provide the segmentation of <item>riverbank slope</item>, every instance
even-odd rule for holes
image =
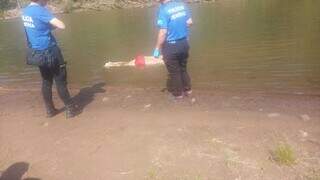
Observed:
[[[245,92],[207,91],[195,90],[194,95],[176,103],[168,98],[167,94],[155,89],[109,87],[102,82],[88,87],[80,88],[73,87],[72,93],[75,101],[82,112],[75,118],[68,120],[64,118],[63,112],[51,119],[46,119],[40,94],[39,87],[0,87],[0,94],[1,109],[0,114],[0,177],[7,178],[10,171],[17,176],[30,177],[49,180],[61,179],[76,180],[98,179],[121,180],[135,180],[139,179],[154,180],[162,179],[171,180],[180,179],[184,180],[239,179],[253,180],[260,179],[281,179],[285,180],[296,179],[315,179],[320,177],[320,96],[251,93]],[[282,164],[277,157],[289,160],[289,165]],[[56,98],[57,108],[62,108],[61,102]]]

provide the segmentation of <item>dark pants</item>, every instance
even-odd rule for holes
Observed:
[[[43,97],[47,110],[51,110],[55,107],[54,106],[52,98],[52,90],[53,80],[55,80],[56,85],[58,93],[60,97],[66,106],[70,105],[71,103],[71,99],[67,86],[67,76],[66,65],[63,59],[63,57],[59,48],[57,47],[53,47],[57,49],[52,49],[52,55],[55,62],[56,62],[54,66],[41,66],[39,67],[42,78],[42,91]]]
[[[185,90],[186,91],[192,90],[191,89],[191,82],[190,77],[187,71],[187,60],[189,56],[189,45],[187,40],[180,40],[173,43],[164,43],[162,51],[163,57],[168,73],[167,88],[169,92],[170,92],[175,96],[181,96]]]

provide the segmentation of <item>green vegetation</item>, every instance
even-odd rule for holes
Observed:
[[[28,3],[30,1],[28,0],[0,0],[0,11],[4,12],[6,10],[14,9],[18,7],[20,5],[24,5]]]
[[[198,174],[195,178],[195,180],[203,180],[203,178],[199,175]]]
[[[1,0],[0,3],[0,8],[1,10],[5,10],[9,5],[9,0]]]
[[[146,180],[157,180],[158,178],[157,171],[154,169],[153,169],[149,170],[149,172],[147,174]]]
[[[279,144],[275,149],[275,150],[271,152],[272,158],[274,161],[281,165],[285,165],[290,166],[294,164],[295,164],[296,160],[294,153],[290,145],[286,144]]]
[[[4,13],[4,9],[5,10],[8,8],[9,4],[9,0],[0,0],[0,17],[3,17]]]
[[[50,4],[57,7],[64,9],[68,12],[69,11],[76,7],[86,4],[90,4],[91,5],[93,9],[97,9],[98,7],[102,6],[102,8],[106,7],[115,8],[121,8],[127,6],[131,4],[146,4],[152,2],[156,2],[152,0],[100,0],[50,0]],[[17,8],[19,4],[23,7],[24,6],[30,2],[30,0],[0,0],[0,10],[4,11],[5,10]]]
[[[69,13],[75,10],[96,10],[117,9],[134,8],[149,7],[157,3],[156,0],[50,0],[49,3],[55,13],[61,13],[59,12]],[[19,7],[24,7],[31,2],[28,0],[0,0],[0,18],[3,17],[10,18],[17,17],[18,13],[14,11],[9,14],[5,13],[9,10],[13,10]],[[213,0],[191,0],[188,2],[203,2],[201,1],[209,2],[213,2]]]
[[[0,0],[0,19],[4,17],[4,12],[7,8],[9,4],[9,0]]]

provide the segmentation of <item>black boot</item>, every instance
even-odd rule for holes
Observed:
[[[66,108],[66,119],[69,119],[75,117],[77,115],[76,112],[76,108],[72,103],[71,105],[67,105]]]
[[[54,108],[47,108],[47,116],[45,117],[50,118],[51,118],[58,114],[58,110],[57,109],[53,107]]]
[[[51,118],[58,114],[58,111],[54,106],[52,99],[50,99],[46,101],[45,99],[45,104],[47,115],[46,117],[49,118]]]

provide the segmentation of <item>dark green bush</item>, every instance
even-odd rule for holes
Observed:
[[[8,0],[0,0],[0,11],[4,11],[5,10],[9,7],[10,1]]]

